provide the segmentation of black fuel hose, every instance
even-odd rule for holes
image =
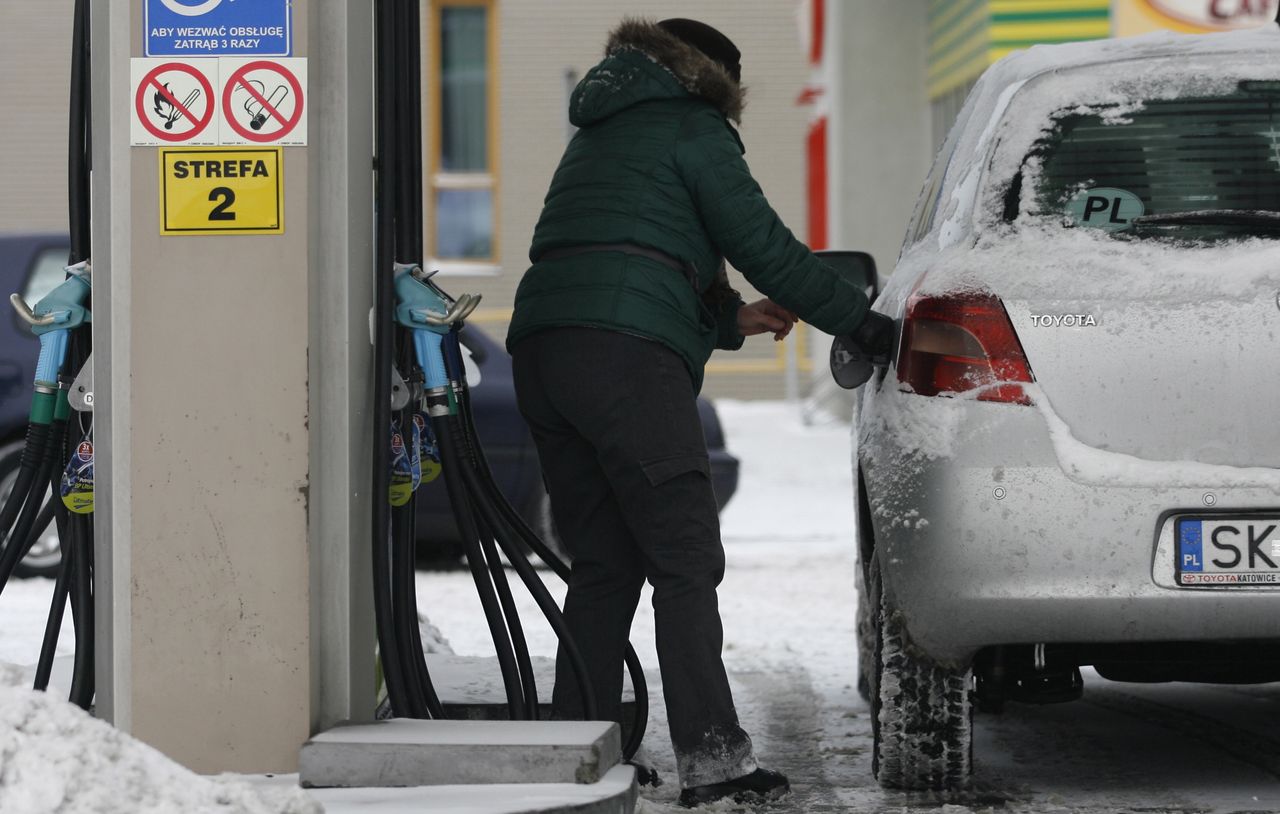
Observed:
[[[408,515],[415,507],[411,496],[408,504],[390,508],[390,533],[391,591],[393,616],[393,632],[402,661],[400,671],[404,681],[405,704],[403,709],[398,711],[399,717],[422,718],[427,716],[424,694],[420,682],[420,675],[416,667],[410,631],[410,616],[413,610],[409,598],[413,589],[413,575],[412,542],[406,539]],[[393,414],[393,419],[401,429],[404,447],[408,446],[409,440],[403,433],[403,411]],[[403,342],[396,341],[399,346],[396,355],[403,370]],[[395,330],[397,340],[401,331]]]
[[[411,631],[414,606],[409,600],[411,589],[410,584],[414,578],[412,543],[406,544],[406,509],[412,510],[412,503],[405,507],[393,507],[391,514],[392,537],[391,546],[392,576],[392,593],[394,628],[393,632],[404,660],[401,670],[405,683],[406,708],[399,711],[401,717],[423,718],[428,716],[421,680],[421,675],[417,668]]]
[[[539,713],[536,681],[533,671],[532,662],[522,624],[490,524],[482,505],[475,505],[474,495],[468,485],[469,497],[476,509],[477,528],[480,532],[480,542],[509,632],[520,678],[525,718],[529,720],[539,720]],[[464,466],[460,469],[465,477],[469,470],[469,466]]]
[[[426,665],[417,609],[416,564],[415,550],[416,540],[416,492],[409,504],[393,512],[394,555],[396,559],[397,589],[397,631],[407,663],[403,668],[411,688],[410,694],[413,705],[413,717],[445,718],[445,714]],[[413,421],[407,414],[403,421]]]
[[[390,482],[390,455],[388,434],[391,421],[391,382],[394,347],[393,314],[395,299],[394,288],[396,181],[395,95],[397,79],[396,52],[396,4],[391,0],[375,0],[375,98],[376,102],[375,249],[374,267],[375,293],[374,380],[372,503],[372,551],[375,617],[380,659],[392,714],[403,714],[409,709],[400,648],[395,632],[391,546],[391,519],[388,501]]]
[[[68,168],[68,196],[71,249],[70,264],[74,265],[90,258],[90,167],[89,148],[90,85],[89,50],[89,5],[87,0],[76,0],[74,7],[69,109]]]
[[[91,126],[90,0],[75,0],[74,12],[68,152],[68,188],[71,266],[91,259]],[[70,701],[86,710],[92,705],[95,689],[93,569],[94,523],[93,514],[69,514],[63,526],[69,536],[60,536],[61,547],[72,550],[68,579],[76,642]],[[68,390],[70,383],[88,361],[92,342],[90,325],[82,325],[71,332],[64,370],[59,373]],[[78,446],[79,438],[67,437],[65,443],[57,446],[56,460],[50,461],[54,503],[60,504],[60,468]],[[85,307],[92,308],[91,296]]]
[[[420,652],[414,649],[412,630],[416,625],[416,602],[410,601],[415,592],[413,541],[407,538],[409,518],[416,509],[416,496],[411,494],[407,505],[391,508],[391,584],[393,615],[393,633],[398,644],[404,686],[405,708],[399,712],[402,717],[422,718],[427,716],[425,693],[421,683]],[[409,196],[407,177],[414,172],[414,157],[406,141],[405,122],[411,102],[405,94],[407,63],[412,47],[405,37],[409,9],[403,0],[393,3],[394,27],[393,59],[397,80],[390,98],[393,112],[393,148],[396,163],[395,184],[394,254],[397,266],[412,256],[413,225],[415,205]],[[405,361],[411,361],[411,350],[402,328],[393,327],[393,358],[400,371],[412,379]],[[402,410],[395,415],[405,447],[412,441],[404,423],[406,412]]]
[[[505,625],[500,605],[486,565],[479,538],[479,530],[468,498],[463,472],[466,462],[459,443],[461,429],[455,416],[443,416],[434,425],[440,447],[443,471],[452,509],[466,548],[466,557],[495,646],[496,653],[506,693],[509,717],[513,720],[523,719],[525,710],[520,674],[515,659],[509,633]]]
[[[34,690],[46,691],[50,679],[58,641],[69,593],[72,576],[71,565],[74,550],[70,545],[61,549],[61,557],[54,588],[54,592],[48,615],[34,682]],[[66,518],[69,513],[59,500],[50,501],[50,507],[54,509],[57,529],[60,541],[69,541],[70,537],[66,529]]]
[[[50,424],[31,422],[28,427],[24,447],[14,485],[0,513],[0,539],[4,538],[11,529],[30,492],[41,462],[41,457],[50,428]],[[0,592],[5,584],[0,581]]]
[[[415,656],[411,661],[417,674],[417,682],[428,716],[434,719],[442,719],[446,717],[443,707],[433,683],[425,659],[425,649],[422,642],[420,623],[417,607],[416,562],[417,519],[416,502],[417,497],[415,492],[414,499],[414,509],[406,514],[404,520],[406,528],[405,532],[407,539],[407,562],[405,569],[408,576],[408,614],[409,652]],[[412,415],[407,419],[412,422]]]
[[[60,457],[65,421],[56,419],[50,426],[41,449],[39,468],[28,489],[16,522],[8,537],[8,541],[0,556],[0,593],[4,589],[17,565],[26,554],[32,541],[31,533],[42,507],[44,492],[48,485],[55,465]]]
[[[29,553],[37,540],[47,532],[50,525],[54,519],[56,505],[60,503],[55,492],[44,499],[39,513],[27,540],[22,545],[25,552]],[[55,470],[53,474],[55,481],[55,491],[57,487],[56,481],[60,480],[61,473]]]
[[[429,715],[423,678],[421,651],[420,647],[416,649],[414,632],[417,628],[414,552],[410,519],[416,506],[412,496],[406,505],[393,508],[391,512],[392,535],[391,544],[394,633],[404,660],[401,670],[405,680],[406,709],[400,711],[401,717],[424,718]]]
[[[423,204],[421,194],[422,159],[421,154],[421,98],[414,95],[415,77],[420,70],[420,6],[418,0],[401,0],[396,5],[396,38],[395,149],[397,154],[395,256],[401,267],[421,266],[423,258]],[[396,633],[400,642],[410,713],[414,717],[445,717],[425,661],[418,616],[415,558],[417,494],[414,490],[405,506],[393,510],[393,557],[395,564],[395,605]],[[406,374],[411,387],[420,382],[411,332],[399,328],[395,333],[399,369]],[[407,446],[411,441],[412,408],[400,411],[398,423]]]
[[[71,588],[71,601],[76,642],[70,701],[83,709],[88,710],[92,703],[95,691],[94,670],[94,610],[92,572],[92,521],[90,515],[72,514],[68,519],[73,554],[71,562],[72,583]]]
[[[590,721],[598,716],[598,706],[585,662],[578,647],[570,635],[559,607],[541,579],[518,545],[514,543],[514,536],[481,484],[479,476],[473,468],[465,468],[463,474],[470,491],[486,517],[500,530],[494,537],[514,569],[523,582],[555,633],[569,661],[571,669],[579,686],[583,703],[584,717]]]
[[[64,525],[67,536],[61,538],[72,553],[69,570],[69,590],[74,632],[76,642],[69,700],[87,711],[93,702],[95,682],[94,661],[94,621],[95,615],[93,581],[94,546],[93,538],[94,514],[69,513]],[[71,333],[66,364],[60,379],[63,387],[69,391],[75,374],[87,363],[91,345],[91,328],[82,325]],[[86,415],[72,410],[67,426],[81,429],[79,434],[64,430],[64,442],[51,477],[54,501],[60,505],[61,463],[74,458],[86,426]]]

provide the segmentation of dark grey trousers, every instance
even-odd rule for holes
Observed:
[[[645,578],[653,585],[657,649],[672,741],[683,787],[720,782],[752,772],[756,767],[750,739],[740,727],[721,655],[723,635],[716,594],[725,564],[705,442],[689,373],[679,355],[657,342],[617,332],[585,328],[549,329],[524,338],[513,350],[515,388],[520,410],[531,427],[560,536],[574,560],[564,611],[567,625],[585,658],[603,720],[620,720],[624,649]],[[558,717],[581,718],[581,704],[575,678],[561,650],[552,702]]]

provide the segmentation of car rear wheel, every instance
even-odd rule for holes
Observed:
[[[884,595],[878,557],[872,557],[867,577],[875,643],[874,669],[870,673],[873,734],[873,771],[880,784],[888,788],[912,790],[944,790],[967,786],[972,770],[972,732],[971,669],[958,669],[936,663],[912,647],[898,614]]]

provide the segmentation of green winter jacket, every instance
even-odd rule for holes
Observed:
[[[860,324],[869,306],[864,293],[821,263],[780,221],[749,172],[741,140],[728,119],[739,120],[743,91],[716,62],[649,22],[627,20],[611,35],[605,57],[577,86],[570,100],[570,121],[579,128],[555,171],[531,244],[531,265],[519,285],[506,345],[512,349],[522,337],[552,326],[592,326],[633,334],[663,342],[682,356],[700,390],[705,363],[715,348],[736,350],[744,342],[735,324],[741,298],[729,288],[721,271],[725,258],[757,289],[817,328],[832,334],[848,333]],[[541,256],[552,249],[623,243],[656,249],[696,268],[699,290],[695,292],[687,276],[653,259],[617,252],[597,252],[543,261]]]

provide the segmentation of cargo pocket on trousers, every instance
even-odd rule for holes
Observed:
[[[656,488],[686,473],[701,472],[709,481],[710,477],[709,459],[701,455],[687,455],[643,461],[640,465],[651,487]]]
[[[653,459],[640,463],[649,487],[644,495],[635,497],[643,506],[644,528],[636,532],[649,558],[651,570],[661,573],[704,577],[718,583],[724,567],[723,554],[719,536],[718,510],[711,482],[709,462],[706,456],[694,454]]]

